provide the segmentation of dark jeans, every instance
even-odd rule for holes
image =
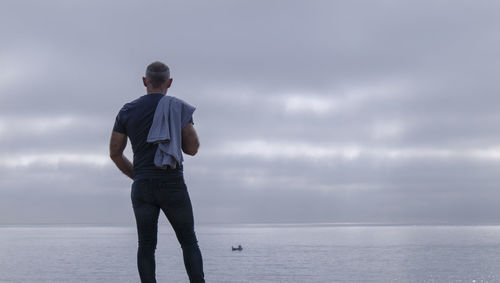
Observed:
[[[194,224],[192,208],[188,192],[182,176],[180,177],[173,177],[168,180],[152,179],[138,180],[133,182],[131,196],[137,226],[138,236],[138,242],[137,263],[141,282],[156,282],[155,275],[155,252],[157,241],[157,228],[159,213],[161,209],[172,226],[183,251],[184,264],[191,283],[192,282],[205,282],[204,278],[202,258],[194,230]]]

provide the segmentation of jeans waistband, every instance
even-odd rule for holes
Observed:
[[[183,175],[179,175],[181,176],[167,176],[160,178],[140,178],[136,180],[134,180],[134,183],[149,183],[153,184],[154,183],[158,184],[163,183],[177,183],[184,182],[184,178]]]

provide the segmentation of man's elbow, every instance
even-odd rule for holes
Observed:
[[[192,156],[196,155],[197,151],[198,150],[187,150],[183,152],[186,153],[188,155]]]
[[[198,150],[200,145],[199,142],[197,142],[183,149],[184,153],[189,154],[187,155],[193,156],[197,154]]]
[[[110,153],[110,155],[109,156],[112,161],[116,163],[117,160],[122,157],[122,154],[118,153]]]

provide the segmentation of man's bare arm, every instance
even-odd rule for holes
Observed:
[[[133,179],[133,166],[131,162],[122,154],[127,144],[127,136],[124,134],[114,131],[113,131],[111,135],[109,148],[110,150],[110,157],[118,168],[126,175],[132,179]]]
[[[200,145],[198,137],[195,129],[192,123],[188,123],[182,130],[182,148],[183,152],[189,155],[194,156],[197,152],[199,148]]]

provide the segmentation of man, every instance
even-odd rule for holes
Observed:
[[[138,232],[138,241],[137,264],[141,282],[156,282],[155,275],[155,252],[157,241],[157,226],[160,209],[164,213],[172,226],[183,251],[184,263],[190,282],[205,282],[202,263],[202,258],[194,230],[194,224],[192,208],[188,192],[183,177],[183,169],[181,161],[178,166],[162,168],[155,165],[155,155],[158,148],[157,144],[147,142],[148,134],[151,127],[157,106],[161,98],[165,96],[168,89],[172,83],[168,66],[160,62],[153,62],[146,68],[146,76],[142,78],[147,94],[123,106],[116,118],[110,141],[110,157],[116,165],[122,172],[133,180],[131,196]],[[193,124],[191,115],[195,108],[177,98],[176,100],[193,110],[181,113],[188,113],[187,125],[169,125],[173,128],[181,126],[180,137],[176,137],[181,141],[179,145],[184,153],[193,156],[197,153],[199,146],[199,141]],[[127,141],[127,136],[130,140],[134,154],[133,165],[123,154]]]

